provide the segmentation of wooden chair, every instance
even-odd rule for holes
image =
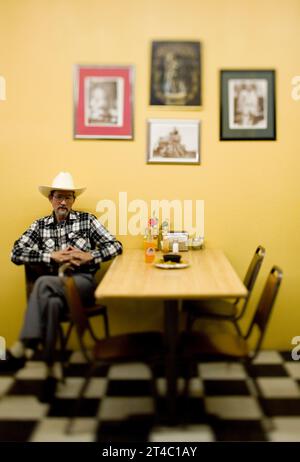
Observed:
[[[68,313],[66,313],[60,322],[58,336],[59,336],[60,350],[60,355],[62,359],[61,363],[62,367],[62,376],[63,382],[65,377],[65,370],[68,364],[64,359],[66,356],[66,348],[74,326],[73,321]],[[28,263],[24,265],[25,267],[26,293],[28,299],[37,278],[44,275],[56,275],[58,271],[54,272],[45,265],[41,264],[28,264]],[[105,336],[109,338],[109,326],[106,306],[98,304],[87,307],[85,309],[89,325],[90,332],[92,337],[96,342],[99,339],[91,325],[90,319],[100,315],[103,319]],[[59,272],[60,276],[63,276],[66,267]],[[67,325],[65,334],[63,326],[65,324]]]
[[[216,320],[227,320],[231,321],[239,334],[242,335],[238,322],[241,319],[245,312],[256,280],[265,255],[265,250],[262,246],[258,246],[254,254],[249,266],[243,282],[249,292],[246,297],[242,299],[227,300],[225,299],[207,301],[187,300],[183,301],[183,310],[186,314],[186,328],[189,332],[191,330],[196,320],[200,318],[208,318]]]
[[[191,363],[209,359],[218,360],[243,360],[246,366],[255,358],[260,350],[266,331],[269,320],[278,292],[282,279],[282,271],[275,265],[270,272],[259,300],[252,320],[248,328],[246,335],[241,337],[236,331],[228,332],[221,331],[213,333],[209,335],[195,331],[185,332],[181,335],[179,349],[181,358],[184,362],[190,364],[187,370],[186,385],[186,396],[188,393],[188,387]],[[254,348],[251,348],[249,342],[255,334],[257,330],[257,339]],[[254,387],[258,398],[260,397],[260,391],[256,381],[252,378]]]
[[[163,336],[161,332],[143,332],[124,334],[98,340],[94,343],[92,350],[88,350],[85,343],[85,333],[91,334],[90,327],[86,312],[82,305],[74,279],[71,275],[67,275],[64,279],[66,297],[70,312],[70,316],[75,326],[81,351],[89,365],[88,371],[84,382],[78,396],[77,405],[66,429],[67,434],[71,432],[73,418],[76,414],[79,408],[81,401],[91,379],[96,370],[104,365],[109,365],[127,362],[133,362],[137,361],[146,362],[150,367],[152,371],[152,382],[153,392],[156,398],[155,385],[153,375],[153,369],[156,362],[161,360],[164,354],[164,349]]]

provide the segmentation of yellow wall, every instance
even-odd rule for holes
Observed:
[[[254,0],[250,2],[214,0],[113,0],[0,0],[0,74],[6,78],[8,99],[0,104],[1,206],[1,291],[0,334],[6,337],[9,344],[16,338],[23,316],[25,299],[23,270],[10,263],[9,254],[13,242],[35,218],[48,213],[49,205],[37,191],[37,185],[50,181],[61,170],[70,170],[78,182],[88,185],[88,190],[78,202],[78,207],[94,212],[97,201],[103,198],[117,199],[118,191],[128,191],[128,199],[205,199],[205,231],[208,245],[222,247],[242,277],[256,245],[260,243],[266,247],[267,255],[256,289],[252,305],[272,264],[276,262],[284,269],[284,280],[266,341],[266,347],[289,348],[291,336],[300,335],[300,266],[297,258],[300,253],[299,226],[300,190],[299,186],[300,150],[299,123],[300,103],[291,99],[291,78],[300,74],[299,32],[300,16],[300,0]],[[72,140],[73,99],[72,69],[77,64],[134,64],[136,68],[135,103],[135,141],[88,140]],[[226,69],[275,69],[277,76],[276,92],[277,102],[277,141],[219,142],[219,70]],[[189,39],[202,41],[203,85],[203,106],[200,111],[174,110],[149,106],[150,45],[153,39]],[[151,117],[166,117],[199,118],[202,122],[201,148],[202,166],[145,165],[146,119]],[[137,245],[138,239],[122,239],[126,245]],[[116,331],[119,320],[113,315]]]

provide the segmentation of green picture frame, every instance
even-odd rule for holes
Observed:
[[[250,140],[276,140],[276,118],[275,95],[275,70],[221,70],[220,75],[220,140],[227,141]]]

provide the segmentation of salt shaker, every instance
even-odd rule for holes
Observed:
[[[174,240],[173,243],[172,249],[173,253],[178,253],[179,251],[179,244],[177,240]]]

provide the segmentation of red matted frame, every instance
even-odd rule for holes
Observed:
[[[74,139],[133,139],[133,87],[134,71],[133,66],[87,66],[75,65],[74,88]]]

